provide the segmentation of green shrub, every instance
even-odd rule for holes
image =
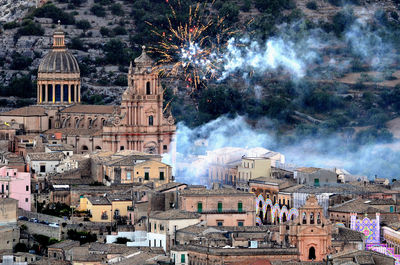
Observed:
[[[224,17],[231,22],[235,22],[238,20],[239,10],[238,6],[234,3],[230,2],[225,2],[227,3],[224,3],[219,11],[220,16]]]
[[[10,69],[15,70],[27,70],[27,68],[31,65],[32,61],[32,59],[28,57],[22,55],[16,52],[14,52],[12,56],[12,60],[13,60],[10,66]]]
[[[44,30],[39,23],[34,22],[31,20],[24,20],[21,27],[18,29],[17,34],[19,36],[29,36],[33,35],[36,36],[40,36],[44,35]]]
[[[33,16],[38,17],[42,17],[51,18],[53,21],[53,23],[57,23],[60,20],[61,23],[65,25],[71,25],[75,24],[75,19],[73,15],[69,13],[65,12],[57,7],[53,4],[52,3],[48,3],[37,9],[33,12]]]
[[[117,3],[116,4],[112,4],[110,7],[111,13],[114,15],[119,16],[123,16],[124,14],[123,8],[122,8],[121,4]]]
[[[6,30],[8,30],[16,28],[20,26],[19,23],[15,22],[17,21],[13,21],[11,22],[6,23],[3,25],[3,29]]]
[[[127,86],[128,84],[127,78],[125,74],[123,75],[118,75],[118,76],[114,82],[114,85],[119,86]]]
[[[108,28],[104,27],[101,27],[100,32],[102,36],[107,36],[107,37],[111,36],[111,32]]]
[[[76,24],[77,28],[81,29],[85,31],[91,28],[91,25],[89,21],[87,20],[79,20],[81,21],[77,21]]]
[[[125,28],[121,26],[118,26],[114,28],[113,31],[114,35],[126,35],[127,33],[126,29]]]
[[[309,1],[311,2],[307,2],[306,7],[311,10],[317,10],[318,8],[317,3],[314,1]]]
[[[100,17],[104,17],[106,16],[106,12],[104,8],[104,7],[100,6],[102,5],[95,4],[95,6],[94,4],[90,10],[94,15]]]
[[[85,51],[87,50],[84,46],[84,44],[82,40],[80,38],[76,37],[72,39],[70,44],[67,46],[71,49],[73,49]]]

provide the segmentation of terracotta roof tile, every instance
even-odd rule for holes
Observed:
[[[31,161],[61,161],[64,157],[65,155],[61,152],[56,152],[52,153],[29,153],[28,155]]]
[[[115,111],[113,110],[118,110],[118,107],[113,105],[83,105],[77,104],[66,108],[61,111],[63,113],[79,113],[98,114],[111,114]]]
[[[26,106],[28,107],[24,107],[16,109],[11,110],[11,111],[0,113],[0,116],[45,116],[47,115],[44,107],[38,106]]]

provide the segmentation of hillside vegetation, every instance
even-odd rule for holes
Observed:
[[[299,51],[314,41],[319,58],[306,66],[304,78],[294,78],[284,69],[279,68],[269,71],[252,72],[250,78],[241,68],[222,80],[210,80],[205,87],[192,91],[182,79],[165,78],[163,84],[166,89],[166,103],[170,105],[178,122],[182,121],[192,127],[203,124],[222,115],[247,115],[252,122],[264,117],[273,120],[275,130],[288,136],[284,141],[290,141],[293,136],[321,136],[338,133],[354,139],[361,144],[378,141],[390,142],[394,136],[386,127],[386,122],[399,116],[400,106],[400,72],[398,52],[400,40],[399,1],[328,0],[324,1],[290,0],[253,0],[227,1],[217,0],[213,5],[207,4],[205,12],[225,17],[225,26],[240,29],[238,36],[245,36],[261,44],[274,37],[292,41]],[[0,105],[5,108],[16,107],[32,103],[35,96],[35,81],[38,63],[50,47],[52,34],[59,19],[67,34],[67,43],[70,50],[79,60],[83,82],[83,102],[91,104],[117,104],[127,84],[126,75],[130,61],[139,55],[142,45],[155,46],[160,38],[152,32],[151,24],[161,33],[169,28],[167,19],[172,13],[169,5],[176,5],[177,1],[171,0],[59,0],[47,3],[38,9],[32,7],[25,9],[20,19],[12,18],[2,24],[0,38]],[[390,44],[390,62],[382,59],[377,65],[371,60],[371,56],[381,44]],[[191,0],[181,1],[177,24],[182,23],[188,19],[188,8],[198,2]],[[207,32],[212,40],[217,34],[219,28],[211,28]],[[350,33],[366,42],[352,43]],[[354,27],[361,19],[364,24],[360,31],[355,31]],[[18,96],[13,100],[9,100],[8,96]],[[159,54],[152,54],[156,60]]]

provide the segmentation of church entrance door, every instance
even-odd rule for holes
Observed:
[[[315,248],[314,247],[310,247],[309,251],[309,255],[308,259],[311,260],[315,260],[316,258],[315,252]]]

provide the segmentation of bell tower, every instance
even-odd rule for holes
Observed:
[[[134,60],[134,66],[130,63],[128,75],[128,87],[122,96],[121,107],[121,120],[119,124],[115,124],[113,129],[107,127],[103,128],[103,140],[109,150],[115,151],[127,149],[156,154],[160,154],[169,152],[171,142],[176,129],[171,112],[163,109],[163,90],[160,83],[158,72],[153,69],[154,65],[154,61],[146,54],[145,46],[143,46],[141,55]]]
[[[285,238],[291,246],[296,246],[300,254],[300,261],[322,261],[329,254],[331,249],[332,225],[329,219],[326,219],[315,195],[310,195],[307,199],[305,205],[298,209],[299,213],[298,217],[295,220],[291,221],[287,224],[281,224],[280,229],[280,237],[282,242]]]

